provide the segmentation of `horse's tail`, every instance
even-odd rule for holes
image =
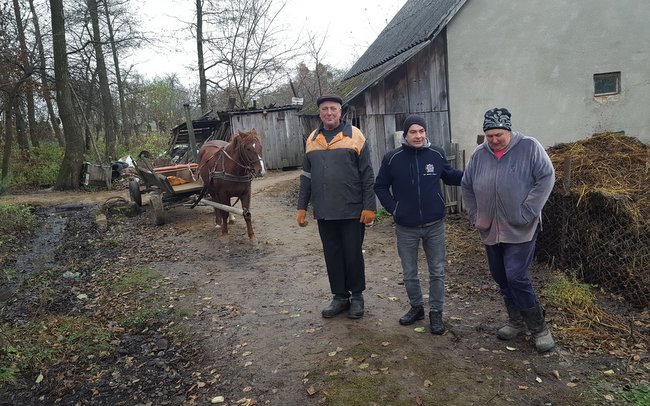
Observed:
[[[204,185],[198,197],[190,208],[191,209],[192,209],[198,205],[201,200],[205,195],[208,188],[209,183],[204,182]]]

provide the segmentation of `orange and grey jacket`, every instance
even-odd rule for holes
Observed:
[[[368,147],[365,138],[359,129],[347,123],[343,123],[342,130],[331,139],[329,144],[322,133],[322,125],[316,130],[312,132],[306,141],[302,172],[300,178],[300,188],[297,208],[306,210],[309,202],[313,205],[315,218],[325,220],[358,219],[362,210],[376,210],[376,202],[373,189],[374,179],[374,173],[371,165]]]

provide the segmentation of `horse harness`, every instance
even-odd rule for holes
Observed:
[[[209,171],[209,176],[210,182],[214,179],[219,179],[228,181],[246,183],[251,182],[254,177],[255,177],[252,164],[261,160],[261,158],[250,160],[247,165],[243,165],[232,157],[225,151],[225,146],[214,153],[206,162],[219,154],[214,166]],[[234,175],[225,171],[225,157],[241,168],[247,171],[247,175]],[[216,168],[221,161],[223,171],[217,171]],[[240,151],[240,157],[244,157],[244,154]]]

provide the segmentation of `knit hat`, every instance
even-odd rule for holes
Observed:
[[[403,126],[403,135],[405,138],[407,134],[409,129],[413,124],[417,124],[421,126],[426,130],[426,122],[424,118],[420,116],[416,115],[409,115],[405,120]]]
[[[319,106],[324,102],[328,101],[337,103],[341,105],[343,104],[342,98],[340,96],[332,94],[321,95],[317,100],[317,105]]]
[[[484,116],[483,131],[485,132],[491,129],[503,129],[511,131],[511,113],[505,108],[494,108],[487,111]]]

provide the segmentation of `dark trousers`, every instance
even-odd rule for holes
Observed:
[[[523,310],[531,309],[537,305],[538,301],[536,294],[532,286],[532,282],[528,273],[528,269],[533,259],[535,250],[537,233],[535,233],[533,240],[528,242],[515,244],[501,243],[494,245],[485,245],[489,269],[493,278],[499,286],[502,295],[507,303],[514,304],[518,309]]]
[[[365,270],[362,247],[366,227],[356,219],[350,220],[318,220],[318,228],[323,248],[330,286],[332,294],[347,298],[352,293],[361,293],[365,288]]]

